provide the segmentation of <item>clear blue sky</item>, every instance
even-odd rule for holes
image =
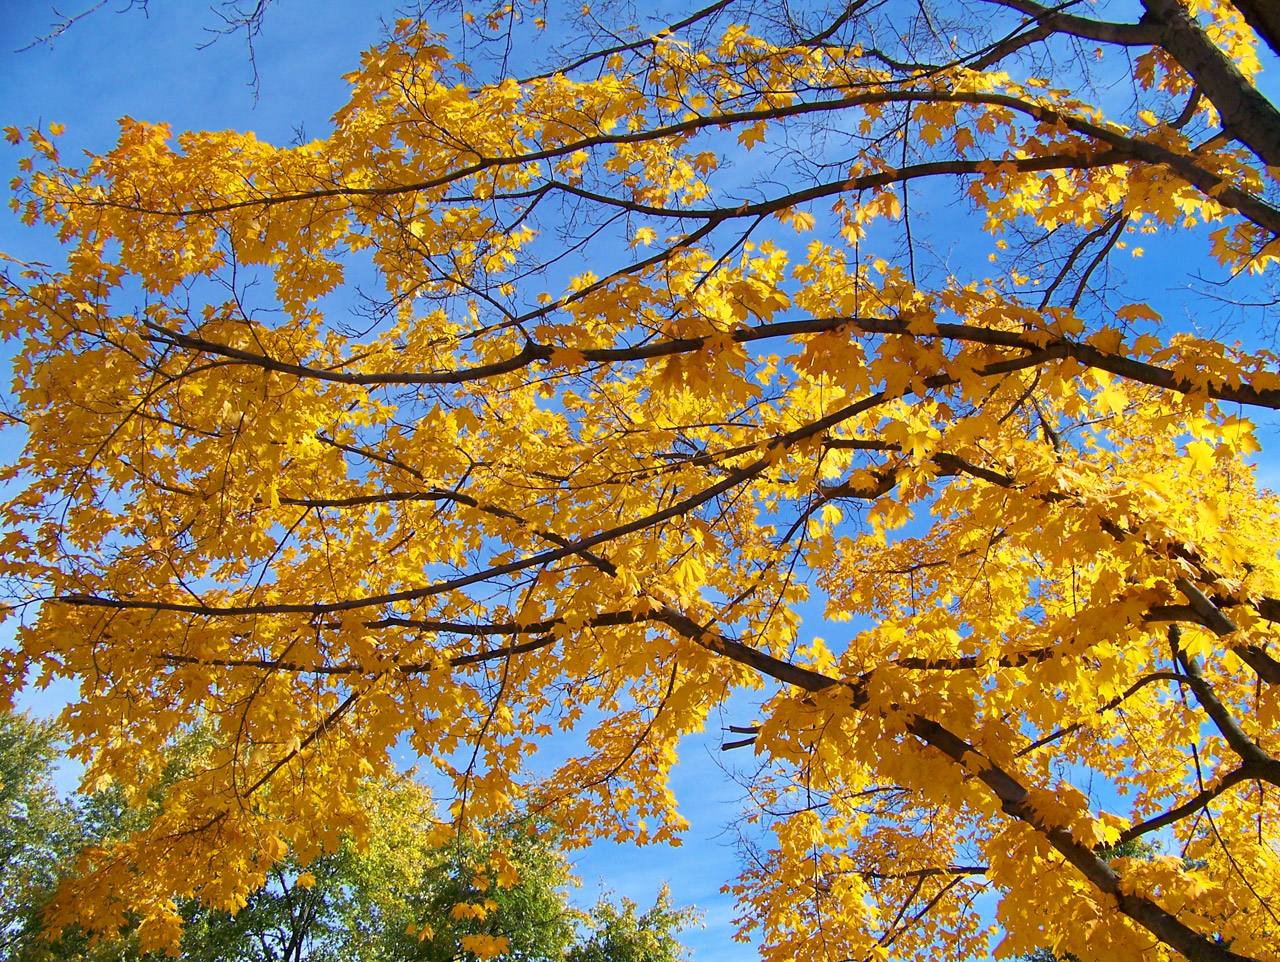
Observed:
[[[250,129],[269,142],[289,142],[302,130],[309,139],[326,133],[329,118],[347,97],[341,75],[356,68],[360,52],[377,42],[381,34],[379,15],[393,16],[395,3],[346,0],[280,0],[269,9],[264,30],[255,43],[259,85],[257,95],[250,83],[253,74],[243,37],[226,37],[202,51],[196,47],[211,38],[204,28],[216,23],[207,0],[152,0],[146,16],[138,9],[119,12],[129,0],[114,0],[71,28],[52,45],[17,51],[50,30],[54,17],[46,0],[0,0],[0,125],[60,122],[67,126],[60,145],[68,159],[81,147],[101,152],[114,144],[117,118],[127,114],[146,121],[168,123],[175,129]],[[678,904],[694,904],[705,912],[706,929],[685,934],[698,962],[726,962],[754,958],[754,949],[731,942],[733,903],[717,889],[736,874],[735,857],[722,830],[735,813],[737,789],[718,767],[719,732],[714,730],[705,738],[687,745],[674,787],[692,824],[683,848],[636,850],[603,844],[579,855],[578,866],[585,885],[578,899],[591,904],[602,886],[648,906],[664,879]],[[1171,248],[1144,239],[1147,258],[1122,264],[1134,287],[1156,292],[1153,301],[1175,327],[1210,326],[1205,303],[1186,299],[1186,274],[1200,251],[1184,242]],[[0,250],[30,259],[53,260],[59,255],[48,237],[21,227],[6,207],[0,210]],[[70,688],[35,695],[27,704],[47,714],[59,711]],[[0,177],[11,178],[19,152],[0,145]],[[938,238],[945,238],[948,214],[940,210],[930,226]],[[95,0],[66,0],[65,13],[78,13]],[[1271,456],[1264,477],[1274,486],[1280,479]],[[1278,432],[1273,425],[1264,427],[1264,440],[1273,442]],[[751,764],[748,750],[734,753],[740,763]],[[742,716],[722,719],[725,723],[750,721]]]
[[[48,31],[55,18],[44,0],[0,0],[0,126],[63,123],[67,129],[58,143],[68,161],[81,149],[104,151],[114,144],[119,116],[169,123],[174,129],[248,129],[272,143],[290,142],[302,128],[308,139],[325,135],[330,117],[347,99],[342,75],[358,67],[360,52],[378,42],[382,32],[379,14],[393,17],[395,4],[341,0],[280,0],[270,8],[264,30],[254,43],[260,83],[256,103],[244,37],[224,37],[203,51],[196,48],[211,37],[203,28],[216,23],[205,0],[151,0],[146,17],[139,9],[120,13],[129,0],[110,0],[106,6],[75,24],[52,44],[17,50]],[[575,854],[583,886],[576,899],[588,906],[604,888],[648,907],[665,879],[677,904],[694,904],[704,912],[705,928],[684,934],[698,962],[724,962],[755,957],[754,948],[732,942],[733,902],[718,887],[736,874],[734,854],[721,832],[736,810],[737,789],[719,768],[718,730],[704,741],[687,745],[675,784],[692,827],[682,848],[601,846]],[[23,227],[5,205],[0,211],[0,250],[25,258],[56,261],[58,249],[48,236]],[[69,684],[32,694],[24,704],[43,714],[57,713],[74,690]],[[5,183],[14,175],[20,151],[0,143],[0,175]],[[73,14],[92,6],[94,0],[69,0],[57,9]]]

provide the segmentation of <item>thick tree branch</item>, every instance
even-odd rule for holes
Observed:
[[[1272,0],[1232,0],[1233,4],[1249,24],[1272,50],[1276,54],[1280,57],[1280,6]]]
[[[1013,777],[939,723],[906,710],[906,730],[977,777],[999,800],[1003,811],[1033,828],[1102,892],[1113,897],[1120,911],[1193,962],[1257,962],[1249,957],[1240,955],[1195,931],[1146,898],[1122,891],[1120,876],[1095,851],[1077,841],[1067,829],[1043,822],[1030,800],[1029,792]],[[667,623],[701,645],[789,685],[811,693],[819,693],[839,684],[847,687],[855,708],[865,704],[865,694],[859,684],[851,684],[781,660],[697,625],[677,612]]]
[[[555,643],[557,635],[544,633],[564,623],[564,619],[544,619],[526,626],[515,625],[456,626],[465,630],[457,631],[455,627],[444,629],[429,626],[443,624],[402,619],[386,619],[364,623],[368,627],[386,627],[389,623],[399,627],[411,627],[423,630],[447,630],[462,634],[486,635],[491,634],[515,635],[534,634],[538,637],[509,645],[428,661],[380,665],[377,669],[355,664],[306,664],[279,659],[251,658],[206,658],[177,653],[161,653],[158,657],[172,665],[196,665],[220,668],[249,668],[268,672],[277,671],[325,676],[368,675],[383,673],[410,675],[448,668],[466,667],[543,649]],[[582,628],[611,627],[635,624],[658,619],[654,615],[629,611],[599,614],[584,620]]]
[[[1152,46],[1158,42],[1159,34],[1151,25],[1139,22],[1134,24],[1095,20],[1063,12],[1064,8],[1071,6],[1070,2],[1051,7],[1045,6],[1032,0],[987,0],[993,3],[1025,14],[1035,23],[1053,33],[1061,33],[1098,42],[1128,46]]]
[[[1224,775],[1186,802],[1160,815],[1134,825],[1120,834],[1116,844],[1122,844],[1178,822],[1203,808],[1216,798],[1237,784],[1251,779],[1250,765],[1246,764]]]
[[[1251,962],[1251,957],[1239,955],[1214,940],[1195,931],[1148,899],[1122,891],[1121,877],[1093,850],[1077,841],[1067,829],[1044,823],[1036,812],[1027,790],[1014,778],[969,744],[936,722],[919,715],[910,715],[906,729],[975,775],[1000,801],[1002,810],[1033,828],[1050,842],[1056,850],[1102,892],[1114,898],[1120,911],[1148,930],[1160,940],[1194,962]]]
[[[318,616],[429,598],[521,571],[544,566],[690,512],[697,507],[757,476],[774,463],[779,455],[804,440],[820,435],[833,426],[885,403],[889,398],[883,394],[876,394],[843,407],[828,415],[760,445],[767,455],[729,473],[720,481],[663,509],[550,550],[540,552],[463,576],[420,587],[325,603],[283,603],[220,605],[112,598],[94,595],[70,594],[50,599],[62,604],[123,610],[131,609],[183,613],[207,617],[282,614],[297,614]]]
[[[732,343],[745,344],[774,338],[826,333],[844,328],[866,334],[891,334],[924,338],[932,337],[1041,353],[1046,360],[1070,358],[1086,366],[1108,372],[1128,380],[1184,394],[1201,393],[1212,398],[1280,410],[1280,388],[1257,388],[1247,383],[1236,384],[1213,380],[1191,381],[1165,368],[1042,331],[1025,333],[965,324],[942,323],[930,326],[927,333],[902,318],[829,317],[740,327],[726,333]],[[517,371],[539,362],[553,362],[559,351],[572,350],[584,363],[617,364],[701,351],[725,335],[670,339],[632,347],[575,349],[527,341],[521,351],[506,360],[468,368],[427,372],[397,371],[362,373],[312,367],[237,348],[166,328],[153,335],[167,343],[274,371],[317,380],[361,386],[467,383]]]
[[[1094,123],[1051,106],[1004,94],[938,90],[870,90],[824,100],[801,101],[790,105],[709,114],[624,134],[599,134],[502,157],[487,157],[426,179],[406,183],[375,186],[328,185],[276,194],[267,192],[200,206],[167,208],[150,207],[131,197],[128,202],[110,199],[85,202],[93,206],[114,207],[141,214],[184,219],[244,209],[326,199],[385,198],[432,191],[502,167],[519,167],[601,147],[613,147],[683,137],[704,130],[834,112],[854,107],[878,107],[891,104],[948,103],[1004,107],[1051,126],[1059,124],[1109,146],[1117,155],[1104,158],[1109,163],[1124,159],[1167,166],[1198,189],[1271,231],[1280,235],[1280,211],[1224,180],[1221,176],[1197,166],[1192,158],[1149,141],[1132,138],[1113,128]],[[822,197],[843,183],[843,190],[871,189],[898,181],[900,176],[894,171],[872,173],[816,189]],[[741,203],[710,210],[660,209],[675,216],[715,219],[728,217],[741,209]],[[918,166],[918,177],[928,170],[938,174],[966,171],[970,161],[945,161]],[[1077,151],[1057,156],[1056,165],[1063,167],[1090,165],[1089,154]],[[992,163],[1045,163],[1052,154],[1033,158],[1006,158]],[[802,191],[790,196],[801,198],[808,195]],[[759,204],[747,206],[758,213]]]
[[[1195,79],[1198,88],[1214,106],[1221,118],[1223,129],[1229,136],[1247,146],[1268,166],[1280,167],[1280,111],[1243,75],[1232,61],[1188,14],[1187,9],[1179,0],[1142,0],[1146,13],[1143,20],[1158,29],[1159,44]],[[1271,23],[1273,14],[1263,22]]]
[[[1264,751],[1256,741],[1248,736],[1218,697],[1204,677],[1197,659],[1181,649],[1179,642],[1181,633],[1176,624],[1169,627],[1169,639],[1175,655],[1182,665],[1188,677],[1185,684],[1192,689],[1201,705],[1223,737],[1248,768],[1252,777],[1262,779],[1280,788],[1280,762]]]

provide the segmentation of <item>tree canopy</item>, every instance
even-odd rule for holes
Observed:
[[[668,781],[681,741],[733,695],[747,761],[739,922],[768,962],[982,956],[994,935],[976,900],[994,893],[1003,956],[1041,949],[1082,959],[1280,960],[1277,719],[1280,518],[1275,496],[1258,482],[1259,416],[1280,406],[1280,370],[1262,325],[1226,333],[1180,319],[1156,281],[1127,283],[1121,263],[1151,247],[1165,276],[1221,270],[1228,299],[1267,294],[1280,248],[1280,112],[1257,83],[1263,60],[1280,54],[1275,5],[1247,0],[1168,0],[1044,6],[1030,0],[780,4],[725,0],[635,27],[617,10],[518,1],[462,8],[446,34],[409,17],[363,58],[327,137],[284,147],[233,131],[184,133],[125,117],[115,147],[67,161],[57,125],[7,129],[24,153],[13,204],[27,222],[55,230],[67,257],[52,267],[9,252],[0,321],[15,357],[6,417],[24,447],[6,470],[2,569],[18,643],[3,659],[4,690],[55,676],[79,679],[81,696],[64,714],[87,779],[142,798],[160,779],[167,745],[197,724],[211,733],[208,751],[167,789],[162,810],[64,885],[53,924],[109,928],[138,916],[144,946],[175,943],[183,898],[226,909],[243,905],[286,857],[305,863],[373,831],[358,786],[392,772],[391,748],[405,743],[453,784],[454,829],[521,810],[552,818],[568,840],[677,841],[684,824]],[[1110,856],[1139,839],[1162,846],[1155,858]]]
[[[31,892],[53,888],[61,865],[73,849],[76,835],[70,811],[60,803],[51,778],[52,763],[56,755],[53,726],[7,712],[0,714],[0,959],[12,957],[12,943],[32,915]]]
[[[275,862],[266,883],[233,912],[186,897],[174,906],[182,918],[181,958],[193,962],[450,962],[463,956],[485,958],[500,955],[521,962],[684,962],[688,954],[677,935],[697,918],[692,909],[674,907],[666,889],[645,913],[626,898],[616,904],[603,894],[590,913],[570,906],[569,891],[576,883],[553,828],[536,818],[470,828],[441,842],[442,823],[428,793],[410,774],[363,783],[359,798],[371,828],[366,839],[344,838],[338,848],[303,865],[291,854]],[[190,732],[171,749],[166,776],[145,804],[132,803],[120,786],[62,797],[52,785],[58,728],[10,713],[0,714],[0,759],[5,772],[0,823],[0,960],[7,962],[149,962],[165,957],[141,948],[136,915],[113,935],[73,926],[51,939],[41,920],[61,881],[162,810],[168,790],[207,749],[203,731]]]

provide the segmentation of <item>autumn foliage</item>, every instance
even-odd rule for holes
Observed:
[[[934,0],[778,13],[781,5],[723,1],[593,48],[587,16],[538,4],[472,9],[448,38],[410,20],[365,57],[327,138],[285,148],[236,132],[184,133],[126,118],[110,152],[67,161],[52,129],[9,129],[26,156],[14,203],[66,245],[64,265],[9,262],[0,315],[17,372],[7,410],[21,454],[6,470],[3,571],[17,647],[4,655],[4,679],[76,677],[81,697],[65,714],[90,781],[146,792],[175,737],[198,723],[217,735],[145,830],[84,860],[52,922],[110,928],[141,917],[144,942],[161,947],[179,938],[175,896],[234,908],[286,857],[305,861],[368,829],[358,786],[388,772],[399,740],[452,780],[456,824],[535,810],[576,839],[677,840],[683,823],[667,781],[681,740],[735,693],[740,761],[750,774],[740,922],[769,962],[984,956],[1046,948],[1083,959],[1280,960],[1279,722],[1280,504],[1257,483],[1258,414],[1280,407],[1280,367],[1255,330],[1209,339],[1116,272],[1142,246],[1178,252],[1165,271],[1268,277],[1280,252],[1280,114],[1255,84],[1260,58],[1280,51],[1280,25],[1269,3],[1145,0],[1140,21],[1102,4],[1041,7],[1031,0]],[[481,42],[508,33],[560,59],[545,72]],[[572,755],[548,773],[531,756],[551,738]],[[998,894],[998,935],[975,899]],[[477,54],[465,65],[449,54],[462,36]]]

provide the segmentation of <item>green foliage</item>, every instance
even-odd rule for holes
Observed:
[[[36,916],[67,858],[79,848],[80,839],[73,809],[59,799],[51,778],[57,754],[57,733],[54,727],[19,714],[5,713],[0,714],[0,958],[11,959],[34,925]]]
[[[669,890],[664,886],[652,908],[637,916],[637,904],[624,898],[619,907],[604,899],[598,902],[592,914],[594,930],[588,938],[574,946],[568,953],[567,962],[683,962],[686,958],[684,947],[678,940],[678,932],[696,922],[697,914],[688,908],[677,908],[672,905]]]
[[[583,916],[568,906],[566,894],[572,879],[567,861],[554,846],[554,836],[535,826],[514,828],[482,839],[456,838],[443,861],[429,868],[408,907],[410,915],[432,926],[432,937],[420,939],[422,922],[410,921],[398,930],[386,933],[396,951],[394,957],[432,962],[446,962],[457,957],[457,946],[467,935],[507,939],[511,958],[531,962],[562,959],[575,938],[575,925]],[[496,863],[504,857],[518,875],[519,881],[506,887],[497,879]],[[473,905],[485,910],[484,918],[453,916],[454,905]],[[418,933],[410,935],[405,929],[413,924]]]
[[[514,962],[682,962],[686,954],[676,936],[695,916],[689,908],[674,908],[665,888],[648,912],[625,898],[619,906],[602,899],[590,914],[571,907],[568,896],[575,881],[553,829],[532,819],[443,837],[428,793],[409,778],[367,783],[362,804],[371,828],[366,845],[347,841],[305,864],[292,855],[272,867],[268,880],[235,914],[188,898],[179,905],[185,924],[180,955],[189,962],[439,962],[485,956],[496,945]],[[4,859],[0,883],[0,962],[155,962],[164,957],[140,951],[133,927],[117,937],[94,942],[74,928],[48,940],[40,931],[40,912],[81,852],[122,839],[162,808],[165,788],[183,776],[204,742],[198,730],[174,747],[170,760],[148,791],[131,799],[123,786],[60,800],[50,778],[58,756],[56,727],[15,715],[0,715],[0,852]]]
[[[1051,950],[1042,947],[1020,957],[1020,962],[1078,962],[1074,956],[1069,954],[1060,960]]]

